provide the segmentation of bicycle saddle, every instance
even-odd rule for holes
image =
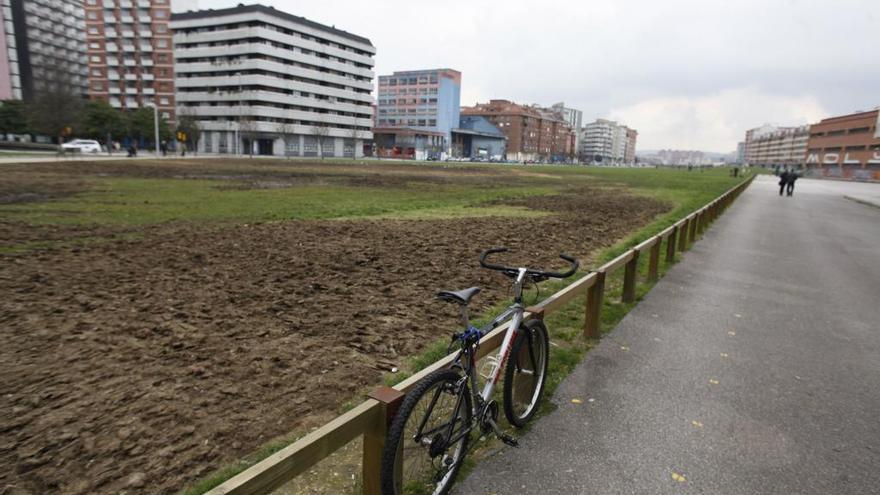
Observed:
[[[482,290],[478,287],[473,287],[457,291],[442,291],[438,292],[437,297],[442,300],[459,303],[464,305],[468,304],[473,297]]]

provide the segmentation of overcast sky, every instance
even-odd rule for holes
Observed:
[[[324,0],[320,1],[264,0],[264,4],[369,38],[378,50],[375,69],[378,76],[400,70],[448,67],[462,71],[462,105],[495,98],[548,105],[561,101],[584,112],[585,123],[599,117],[615,119],[639,131],[638,149],[676,148],[726,152],[734,150],[747,129],[767,122],[788,125],[809,123],[831,115],[871,109],[880,105],[880,0],[727,0],[646,0],[518,1]],[[239,1],[210,2],[213,8],[236,5]],[[199,0],[200,7],[208,7],[208,0]]]

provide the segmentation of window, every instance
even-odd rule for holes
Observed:
[[[289,155],[299,155],[299,136],[294,135],[292,136],[286,136],[286,153]]]
[[[89,11],[87,14],[87,18],[91,20],[97,20],[98,18],[98,12],[93,11]]]
[[[91,34],[98,34],[98,28],[94,26],[90,26],[88,29],[88,33]]]
[[[168,105],[170,102],[169,98],[165,96],[161,96],[163,97],[160,97],[160,104],[163,105]]]
[[[848,133],[851,134],[863,133],[867,133],[870,131],[870,127],[862,127],[860,128],[854,128],[849,130]]]
[[[90,61],[93,63],[101,63],[102,59],[101,56],[97,55],[93,55],[90,57]]]
[[[156,42],[156,47],[159,48],[167,48],[168,46],[168,40],[166,39],[157,39]]]
[[[158,33],[163,34],[168,32],[168,26],[164,24],[157,24],[153,27],[155,28],[155,32]]]
[[[155,10],[153,16],[158,19],[163,19],[167,18],[168,12],[164,10]]]

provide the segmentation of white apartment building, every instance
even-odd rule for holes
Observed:
[[[635,160],[635,143],[638,134],[635,130],[606,119],[599,119],[584,126],[579,133],[579,157],[582,162],[589,163],[616,164],[632,164]]]
[[[43,89],[62,90],[79,97],[86,93],[87,64],[84,13],[81,0],[0,0],[0,74],[0,100],[8,98],[30,100]],[[50,89],[47,83],[56,83]]]
[[[376,50],[368,39],[261,5],[240,5],[232,8],[176,13],[171,18],[174,47],[177,109],[179,115],[191,115],[199,121],[202,132],[197,148],[202,152],[302,156],[362,156],[363,141],[372,139],[374,57]]]
[[[807,147],[810,134],[810,126],[806,125],[794,127],[782,127],[767,124],[747,131],[744,146],[745,162],[751,165],[776,166],[800,166],[805,163]]]

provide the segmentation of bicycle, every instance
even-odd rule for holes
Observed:
[[[451,488],[467,454],[472,432],[478,431],[480,436],[493,434],[506,444],[517,448],[518,441],[498,427],[499,407],[492,395],[504,368],[503,408],[508,422],[518,428],[524,427],[537,411],[545,383],[549,354],[548,330],[541,320],[524,321],[523,286],[527,281],[536,284],[550,278],[565,279],[577,271],[580,262],[567,254],[559,254],[561,258],[569,263],[569,270],[563,273],[491,264],[486,259],[493,254],[506,252],[507,248],[497,247],[483,252],[479,258],[482,267],[500,272],[513,279],[513,304],[482,328],[476,328],[469,323],[468,304],[481,289],[474,287],[458,291],[440,291],[437,296],[441,299],[459,304],[464,331],[453,334],[449,353],[458,345],[459,351],[450,367],[433,372],[418,382],[406,396],[390,426],[381,462],[381,482],[383,495],[424,494],[444,495]],[[482,337],[506,322],[510,322],[497,355],[488,357],[480,371],[476,369],[476,352]],[[485,380],[482,390],[478,391],[478,372]]]

